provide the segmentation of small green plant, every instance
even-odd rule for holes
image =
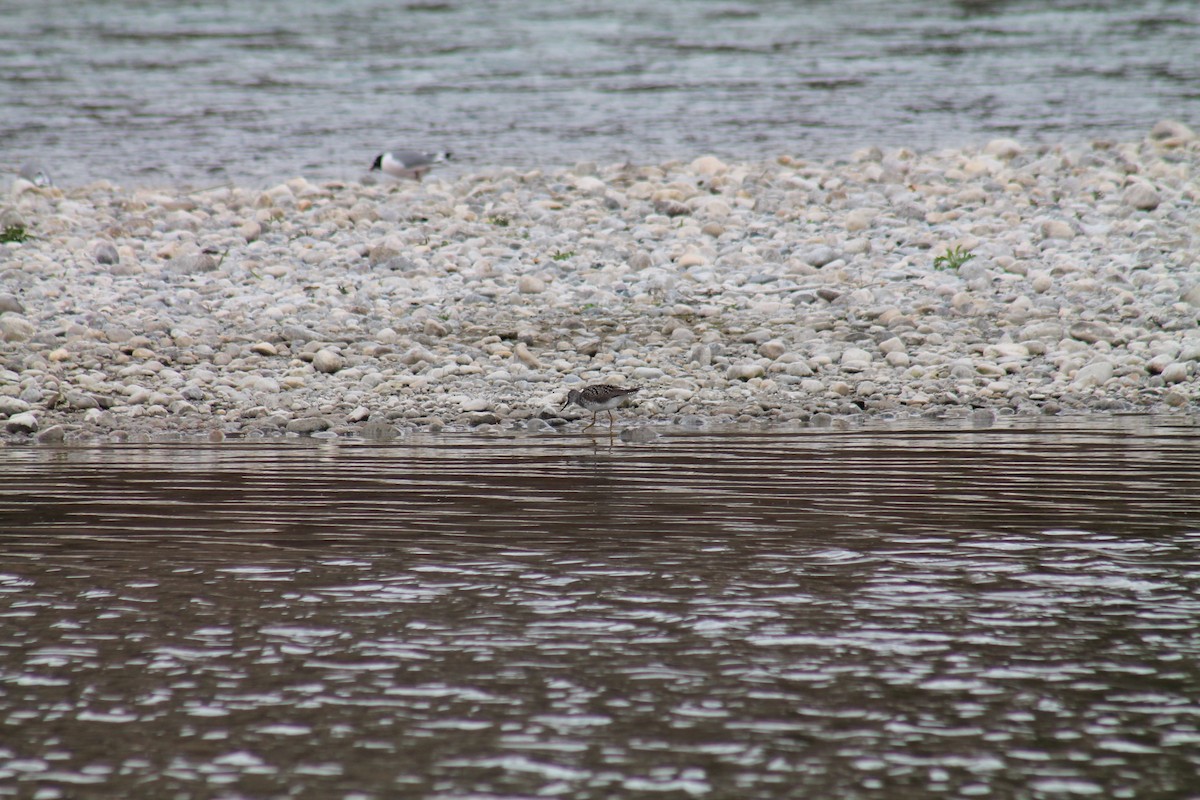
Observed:
[[[974,258],[974,255],[965,250],[962,246],[956,246],[949,249],[943,254],[936,257],[933,262],[934,268],[938,270],[950,269],[951,270],[957,270],[970,260]]]
[[[575,251],[555,251],[551,256],[552,259],[556,261],[564,261],[569,259],[575,255]]]
[[[488,216],[487,221],[491,224],[497,227],[507,227],[510,225],[510,221],[506,216],[498,215]]]
[[[25,226],[18,224],[6,226],[0,236],[0,243],[17,243],[26,241],[29,238]]]

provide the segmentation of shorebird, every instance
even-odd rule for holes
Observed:
[[[573,403],[593,413],[593,421],[584,430],[596,425],[598,411],[608,411],[611,433],[613,425],[613,417],[612,410],[618,407],[624,401],[625,397],[639,391],[639,387],[625,388],[604,384],[589,385],[581,390],[570,390],[560,411]]]
[[[432,169],[434,165],[450,159],[452,155],[449,151],[442,151],[431,153],[425,153],[409,150],[396,150],[379,154],[374,160],[370,168],[372,171],[377,170],[396,178],[403,179],[415,179],[419,181]]]

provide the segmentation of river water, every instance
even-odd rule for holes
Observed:
[[[1196,790],[1200,753],[1200,432],[1194,419],[999,420],[992,428],[882,424],[856,431],[677,431],[641,444],[582,436],[428,436],[387,444],[282,442],[0,448],[0,795],[21,797],[372,798],[1183,797]]]
[[[777,0],[583,0],[467,2],[452,0],[298,2],[235,0],[229,2],[4,0],[0,28],[0,171],[38,160],[64,186],[102,178],[125,184],[271,183],[300,174],[315,180],[359,178],[380,148],[394,144],[454,150],[462,169],[567,165],[580,161],[653,163],[711,153],[734,160],[840,157],[866,145],[932,148],[982,143],[995,136],[1014,136],[1027,143],[1141,138],[1157,120],[1170,116],[1200,126],[1200,5],[1193,0],[846,0],[837,2]]]

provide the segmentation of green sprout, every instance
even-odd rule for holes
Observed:
[[[575,251],[555,251],[551,256],[552,259],[556,261],[564,261],[569,259],[575,255]]]
[[[6,226],[0,234],[0,243],[23,242],[29,238],[25,226],[18,224]]]
[[[497,227],[507,227],[510,225],[510,221],[508,217],[501,215],[488,216],[487,221],[491,224]]]
[[[962,246],[956,246],[949,249],[943,254],[935,258],[933,262],[934,269],[941,270],[947,269],[957,270],[970,260],[974,258],[974,255],[965,250]]]

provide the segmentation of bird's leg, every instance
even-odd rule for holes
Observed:
[[[607,412],[609,416],[610,424],[610,435],[613,431],[614,419],[612,409],[608,409]]]
[[[596,413],[598,412],[593,412],[593,421],[582,430],[586,430],[589,428],[593,427],[596,423]]]

